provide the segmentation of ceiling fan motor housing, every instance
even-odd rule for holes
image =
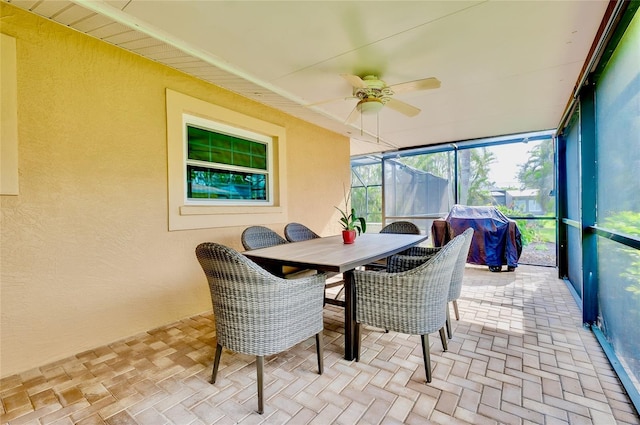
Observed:
[[[364,77],[362,80],[366,87],[358,87],[354,88],[353,95],[362,101],[365,100],[376,101],[383,105],[389,101],[394,92],[387,86],[385,82],[374,76],[369,75]]]

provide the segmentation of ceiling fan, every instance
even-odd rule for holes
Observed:
[[[342,77],[350,83],[353,88],[352,96],[345,99],[358,99],[358,102],[346,120],[346,123],[352,123],[357,118],[359,114],[376,114],[385,106],[386,106],[409,117],[413,117],[419,114],[420,109],[409,104],[393,98],[395,94],[439,88],[441,84],[439,80],[433,77],[401,83],[388,86],[385,82],[374,75],[366,75],[361,77],[349,74],[342,74]],[[331,100],[319,103],[331,102]]]

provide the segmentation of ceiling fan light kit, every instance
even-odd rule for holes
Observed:
[[[357,110],[362,114],[376,114],[385,106],[382,100],[378,98],[365,98],[360,100],[356,106]]]

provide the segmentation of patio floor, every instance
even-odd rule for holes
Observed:
[[[318,376],[313,338],[284,353],[265,359],[265,413],[258,416],[254,357],[224,351],[216,385],[209,384],[214,346],[214,328],[211,314],[201,315],[4,379],[0,383],[0,423],[19,424],[219,424],[428,424],[640,424],[639,418],[591,331],[582,328],[579,309],[554,268],[519,266],[515,273],[490,273],[486,267],[467,266],[462,296],[459,302],[461,319],[453,322],[454,336],[444,353],[437,333],[430,336],[434,381],[426,385],[419,338],[365,327],[361,362],[343,360],[342,308],[325,306],[325,373]]]

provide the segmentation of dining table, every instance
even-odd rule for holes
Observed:
[[[345,348],[344,359],[349,360],[355,359],[355,327],[356,323],[355,310],[356,304],[353,272],[357,268],[401,252],[426,240],[429,235],[379,233],[365,233],[358,236],[353,244],[345,244],[341,235],[317,238],[299,242],[282,244],[243,252],[244,255],[268,270],[281,270],[282,266],[290,266],[303,269],[312,269],[324,272],[343,273],[345,298],[344,303]]]

